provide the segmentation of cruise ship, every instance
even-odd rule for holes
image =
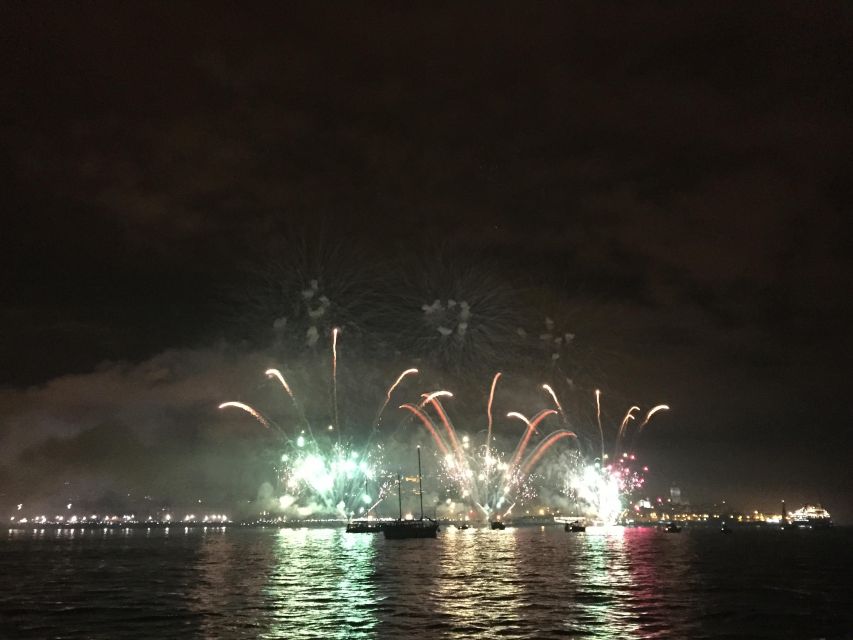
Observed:
[[[828,511],[820,506],[804,505],[802,508],[791,512],[787,515],[788,522],[792,527],[801,528],[826,528],[832,526],[832,522],[831,517]]]

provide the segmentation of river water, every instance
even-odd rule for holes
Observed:
[[[435,540],[386,541],[381,534],[347,534],[341,529],[167,529],[0,531],[0,638],[446,638],[491,637],[512,638],[853,638],[853,531],[846,529],[789,532],[741,530],[725,536],[714,530],[687,530],[675,535],[652,529],[590,529],[584,534],[568,534],[558,527],[508,528],[504,531],[444,528]]]

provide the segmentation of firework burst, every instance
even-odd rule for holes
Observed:
[[[488,424],[483,442],[479,443],[468,433],[459,434],[443,404],[442,399],[452,397],[451,393],[443,390],[424,394],[419,405],[408,403],[399,406],[412,414],[429,433],[439,454],[444,484],[477,509],[485,518],[508,514],[517,501],[530,499],[537,493],[531,475],[547,452],[560,440],[577,440],[576,434],[570,430],[557,428],[545,434],[545,422],[559,413],[547,408],[529,418],[518,412],[509,412],[506,418],[521,421],[523,425],[521,436],[512,450],[502,448],[499,443],[505,438],[495,438],[493,432],[493,401],[500,374],[495,374],[490,388],[487,410]]]
[[[344,243],[321,232],[311,237],[297,236],[276,242],[266,258],[249,273],[249,285],[234,295],[239,301],[239,324],[249,329],[254,336],[260,330],[260,342],[266,346],[271,340],[274,349],[289,356],[302,353],[320,351],[327,337],[336,328],[344,328],[350,337],[367,335],[384,336],[384,323],[388,315],[387,305],[389,284],[387,274],[370,260],[352,243]]]
[[[453,373],[477,371],[483,373],[506,359],[522,353],[523,344],[516,330],[525,322],[526,310],[519,292],[499,270],[471,260],[462,260],[445,248],[437,248],[414,260],[407,260],[408,268],[400,272],[402,284],[393,296],[395,343],[399,349],[444,371]]]
[[[373,442],[385,410],[395,391],[407,377],[417,374],[417,369],[409,369],[401,373],[387,390],[384,400],[378,410],[370,436],[362,447],[352,433],[343,433],[338,420],[337,392],[338,332],[335,327],[331,334],[331,362],[332,410],[333,422],[324,427],[309,420],[292,386],[279,369],[271,368],[266,371],[266,376],[284,391],[294,412],[287,428],[248,404],[233,401],[222,403],[220,409],[238,409],[250,415],[274,436],[276,453],[275,467],[279,493],[277,509],[302,516],[350,517],[368,512],[380,503],[392,485],[383,467],[383,444]]]
[[[606,453],[605,427],[602,422],[602,394],[597,388],[594,393],[595,405],[595,427],[582,430],[589,434],[586,446],[562,455],[557,464],[549,467],[549,484],[558,486],[561,493],[569,499],[570,507],[575,513],[605,524],[614,524],[623,516],[631,496],[645,485],[644,473],[648,468],[639,466],[635,453],[629,451],[626,442],[630,439],[633,448],[642,431],[656,413],[669,409],[668,405],[658,405],[649,410],[640,425],[632,432],[631,425],[635,423],[641,409],[637,406],[630,407],[618,426],[613,428],[613,457]],[[564,415],[558,399],[550,387],[543,385],[560,411]],[[584,456],[584,450],[590,453]],[[593,454],[598,449],[600,454]]]

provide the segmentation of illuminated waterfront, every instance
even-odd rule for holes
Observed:
[[[766,638],[836,637],[853,627],[853,615],[845,605],[853,596],[847,576],[853,567],[850,529],[796,532],[745,530],[730,537],[699,528],[674,536],[652,528],[591,528],[584,534],[567,534],[557,527],[509,528],[505,530],[443,528],[437,540],[386,541],[381,535],[347,535],[340,529],[291,529],[185,528],[179,524],[168,529],[46,530],[9,531],[0,538],[0,618],[22,637],[209,637],[232,638],[467,637],[491,634],[514,638],[566,637],[617,638],[725,637]]]

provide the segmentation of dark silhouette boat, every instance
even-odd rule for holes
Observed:
[[[665,531],[668,533],[680,533],[682,529],[682,527],[673,522],[671,522],[666,526]]]
[[[732,529],[728,527],[727,523],[723,522],[720,529],[721,533],[727,534],[732,533]]]
[[[436,538],[439,525],[430,519],[420,520],[399,520],[389,524],[382,529],[386,539]]]
[[[420,505],[420,518],[416,520],[403,520],[402,513],[401,478],[398,471],[398,493],[399,517],[396,521],[385,523],[382,530],[386,539],[394,539],[436,538],[439,527],[438,522],[423,516],[423,496],[421,478],[421,462],[420,447],[418,447],[418,474]]]
[[[566,523],[565,522],[564,529],[567,532],[585,532],[586,526],[580,521],[574,521],[576,522]]]
[[[495,521],[491,522],[491,529],[494,530],[505,530],[506,526],[503,522],[499,521]]]
[[[381,521],[361,520],[355,520],[347,523],[346,528],[346,533],[377,533],[383,530],[386,523]]]

